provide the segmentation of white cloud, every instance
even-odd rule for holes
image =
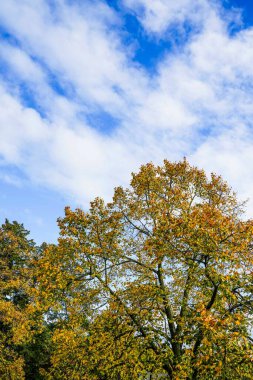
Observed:
[[[214,10],[214,3],[207,0],[180,0],[176,1],[160,0],[123,0],[123,4],[136,15],[146,30],[155,34],[162,35],[162,33],[166,32],[167,28],[173,26],[181,26],[186,21],[199,26],[203,24],[206,20],[208,16],[209,20],[211,15]]]
[[[14,175],[2,172],[0,172],[0,180],[6,183],[14,186],[18,188],[22,187],[21,186],[21,181],[19,177]]]
[[[162,34],[175,21],[180,24],[188,18],[195,25],[202,25],[181,50],[168,52],[157,64],[156,73],[151,76],[148,71],[133,61],[133,47],[124,45],[121,38],[121,22],[117,13],[101,2],[87,2],[70,6],[64,1],[55,1],[55,8],[51,9],[46,0],[26,1],[9,0],[0,4],[0,20],[6,29],[16,37],[19,43],[15,46],[5,41],[0,48],[0,54],[14,79],[2,78],[0,90],[0,152],[6,164],[13,164],[22,169],[31,180],[55,189],[83,204],[98,194],[109,198],[114,186],[127,181],[130,172],[137,169],[140,164],[152,160],[159,163],[163,158],[180,159],[184,155],[208,170],[222,173],[245,198],[251,195],[249,190],[253,183],[253,178],[248,162],[252,160],[253,126],[253,89],[250,84],[253,78],[252,62],[253,58],[253,33],[251,29],[242,30],[232,36],[227,32],[227,22],[222,18],[217,4],[202,0],[170,2],[159,0],[152,2],[141,0],[125,0],[124,4],[136,13],[148,33]],[[109,134],[97,130],[90,124],[89,113],[107,112],[117,120],[115,129]],[[37,104],[35,109],[28,105],[22,93],[24,83],[34,96]],[[59,94],[55,89],[59,84],[66,94]],[[253,198],[249,207],[253,214]],[[199,9],[198,19],[194,16]]]
[[[97,3],[91,6],[86,3],[84,9],[78,5],[69,6],[63,1],[57,1],[57,22],[52,16],[46,1],[35,1],[27,0],[21,3],[15,0],[11,0],[2,4],[0,16],[2,24],[18,37],[23,47],[29,54],[34,55],[44,63],[56,76],[60,80],[62,85],[70,83],[76,94],[91,105],[97,102],[108,111],[121,113],[124,103],[118,92],[123,93],[123,97],[130,97],[133,92],[133,84],[132,77],[141,82],[145,80],[140,74],[136,75],[136,70],[134,66],[130,67],[124,49],[117,34],[110,27],[117,22],[116,14],[107,6]],[[31,28],[29,20],[33,20]]]
[[[250,131],[241,124],[238,128],[234,128],[207,140],[204,144],[200,145],[191,158],[191,162],[205,168],[209,173],[215,171],[222,175],[228,182],[237,192],[238,198],[242,201],[249,200],[246,209],[246,215],[252,218],[253,208],[252,195],[253,173],[251,167],[251,163],[253,160],[253,134],[248,132]]]
[[[48,133],[48,126],[44,124],[37,112],[30,108],[22,107],[18,101],[12,96],[6,92],[4,87],[0,86],[0,127],[1,131],[0,148],[0,152],[7,162],[18,165],[23,163],[26,158],[26,151],[29,146],[32,145],[41,143],[43,145],[44,141],[46,141]]]
[[[5,64],[9,64],[14,71],[17,76],[25,80],[36,82],[43,83],[45,79],[42,70],[32,60],[26,53],[19,48],[13,46],[3,41],[0,47],[0,58]]]

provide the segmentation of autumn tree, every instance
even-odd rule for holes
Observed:
[[[171,379],[203,380],[218,379],[251,379],[253,370],[252,331],[251,321],[253,308],[252,281],[252,242],[253,222],[242,218],[243,208],[230,188],[220,177],[214,174],[207,176],[203,171],[191,166],[186,160],[176,163],[165,161],[163,166],[143,165],[138,174],[133,174],[130,189],[116,188],[112,202],[107,204],[101,199],[94,199],[88,212],[66,208],[65,217],[59,220],[61,235],[58,245],[48,247],[39,263],[41,295],[49,311],[57,312],[58,328],[54,335],[55,352],[52,360],[53,378],[57,379],[57,373],[68,373],[68,378],[79,379],[137,379],[139,373],[151,372],[165,374]]]
[[[43,314],[38,314],[35,304],[35,289],[36,285],[35,270],[35,264],[38,258],[39,249],[35,245],[34,241],[28,237],[29,233],[21,223],[5,221],[0,228],[0,378],[4,380],[39,379],[39,368],[43,366],[48,359],[46,353],[48,349],[42,346],[45,341],[45,333],[41,327],[43,318]]]

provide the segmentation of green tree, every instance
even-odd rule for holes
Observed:
[[[12,380],[28,379],[37,380],[41,378],[39,374],[40,369],[49,359],[48,351],[50,346],[46,331],[49,327],[43,326],[42,314],[38,312],[35,304],[36,288],[35,265],[37,261],[39,252],[39,248],[35,246],[34,241],[28,237],[29,233],[22,224],[16,222],[10,223],[7,219],[4,224],[0,227],[0,344],[1,348],[0,353],[0,375],[1,379]]]

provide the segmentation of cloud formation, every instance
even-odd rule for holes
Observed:
[[[221,173],[234,187],[242,198],[249,197],[253,179],[249,163],[253,158],[252,109],[253,95],[253,29],[240,27],[240,14],[225,12],[220,3],[204,0],[181,0],[172,5],[168,1],[122,0],[120,9],[116,10],[103,1],[69,1],[59,0],[53,3],[46,0],[10,0],[0,4],[0,20],[5,36],[0,48],[1,67],[0,92],[0,143],[1,165],[14,165],[21,169],[30,180],[56,190],[84,205],[96,195],[105,196],[108,200],[114,186],[127,182],[130,172],[137,169],[140,164],[152,160],[159,164],[164,157],[173,160],[186,156],[192,162],[210,171]],[[165,50],[156,63],[154,72],[135,60],[138,36],[129,35],[124,16],[128,12],[136,17],[146,38],[159,45],[161,40],[176,38],[170,49]],[[191,27],[184,44],[177,43],[180,34],[184,39],[188,23]],[[253,196],[249,210],[253,214]],[[237,27],[236,32],[230,32],[235,23]]]
[[[179,0],[175,2],[171,2],[166,0],[157,0],[153,1],[145,0],[123,0],[123,4],[131,11],[133,12],[142,24],[146,31],[157,34],[162,38],[166,32],[170,27],[178,28],[182,28],[183,24],[187,22],[193,26],[201,26],[206,21],[207,17],[210,18],[210,14],[214,12],[217,6],[215,7],[213,2],[206,0]]]

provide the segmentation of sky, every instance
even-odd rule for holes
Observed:
[[[140,165],[151,161],[161,165],[164,158],[173,161],[186,157],[191,164],[223,176],[237,193],[240,200],[248,199],[246,217],[253,218],[253,2],[249,0],[124,0],[7,0],[0,2],[0,208],[1,223],[6,218],[24,223],[37,243],[56,241],[58,232],[56,220],[63,215],[65,206],[88,208],[90,202],[98,195],[109,201],[117,185],[127,186],[132,172],[137,172]]]

